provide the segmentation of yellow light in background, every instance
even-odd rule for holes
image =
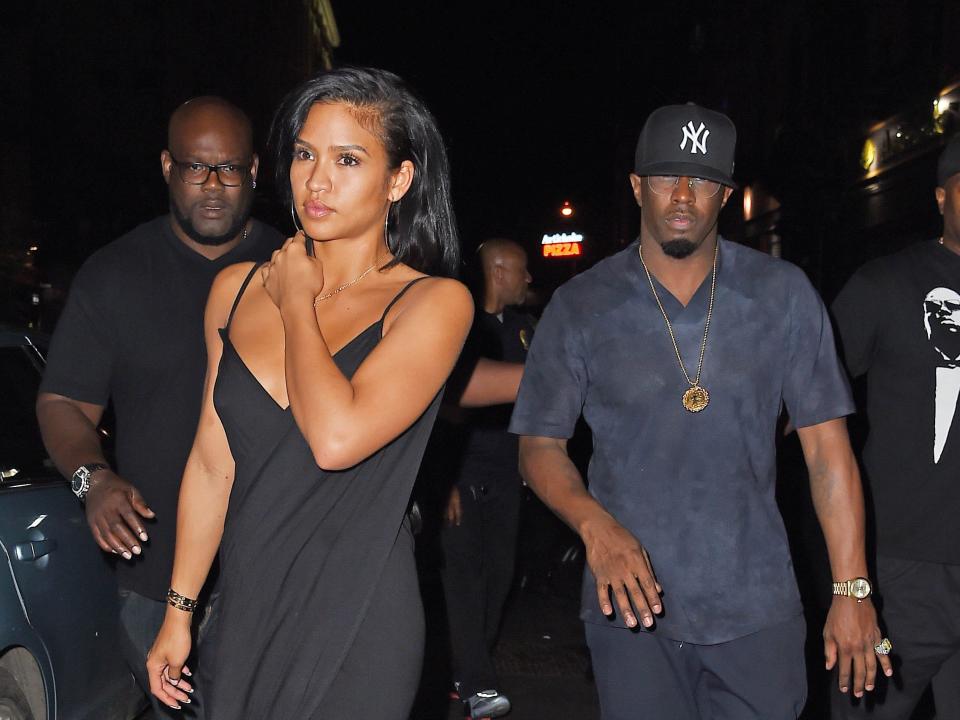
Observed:
[[[561,216],[568,218],[573,216],[574,210],[571,205],[569,201],[564,201],[560,211]]]
[[[935,120],[939,120],[941,116],[949,110],[951,103],[950,99],[944,95],[936,99],[933,104],[934,108],[933,115]]]
[[[751,186],[744,187],[743,198],[743,212],[745,220],[749,220],[752,218],[753,202],[753,192]]]
[[[933,126],[936,134],[943,134],[944,130],[944,124],[945,116],[951,107],[951,100],[949,96],[943,95],[933,100]]]
[[[877,159],[877,150],[876,145],[872,138],[868,138],[863,146],[861,154],[861,167],[865,170],[869,170],[874,167]]]

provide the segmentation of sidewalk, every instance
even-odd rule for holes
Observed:
[[[566,720],[599,720],[600,714],[581,623],[577,616],[577,601],[566,598],[519,590],[510,601],[495,659],[503,690],[511,699],[513,709],[508,717],[512,720],[539,720],[556,717]],[[462,718],[456,703],[452,703],[447,720]]]

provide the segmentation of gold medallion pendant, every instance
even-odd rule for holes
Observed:
[[[709,392],[704,388],[698,385],[694,385],[683,393],[682,400],[685,409],[693,413],[697,413],[706,408],[709,402]]]
[[[709,403],[710,397],[709,392],[700,385],[700,381],[710,325],[713,313],[716,286],[717,270],[717,262],[719,250],[719,241],[717,241],[714,251],[709,301],[703,336],[701,343],[696,377],[692,379],[687,371],[668,315],[659,297],[650,272],[643,260],[642,244],[638,249],[640,260],[646,274],[651,291],[665,322],[676,356],[678,363],[683,375],[690,387],[682,394],[682,402],[685,409],[692,413],[698,413],[705,409]]]

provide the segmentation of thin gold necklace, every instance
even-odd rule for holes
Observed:
[[[715,246],[709,303],[703,338],[701,345],[696,379],[691,380],[683,362],[681,354],[671,323],[657,292],[651,275],[643,259],[642,252],[642,244],[639,248],[639,256],[655,299],[663,317],[675,351],[677,359],[684,376],[690,387],[683,393],[682,400],[684,408],[693,413],[698,413],[708,406],[710,397],[708,391],[700,385],[700,380],[708,334],[714,305],[719,244],[719,238]]]
[[[356,278],[341,285],[329,293],[322,294],[316,297],[314,303],[314,307],[318,306],[319,303],[336,295],[348,288],[358,283],[378,266],[379,257],[373,264],[366,269]]]

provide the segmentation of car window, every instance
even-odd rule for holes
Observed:
[[[10,484],[33,479],[55,477],[56,471],[44,448],[37,425],[34,407],[40,379],[40,371],[36,361],[36,354],[32,349],[18,346],[0,347],[0,470],[3,474],[2,483]]]

